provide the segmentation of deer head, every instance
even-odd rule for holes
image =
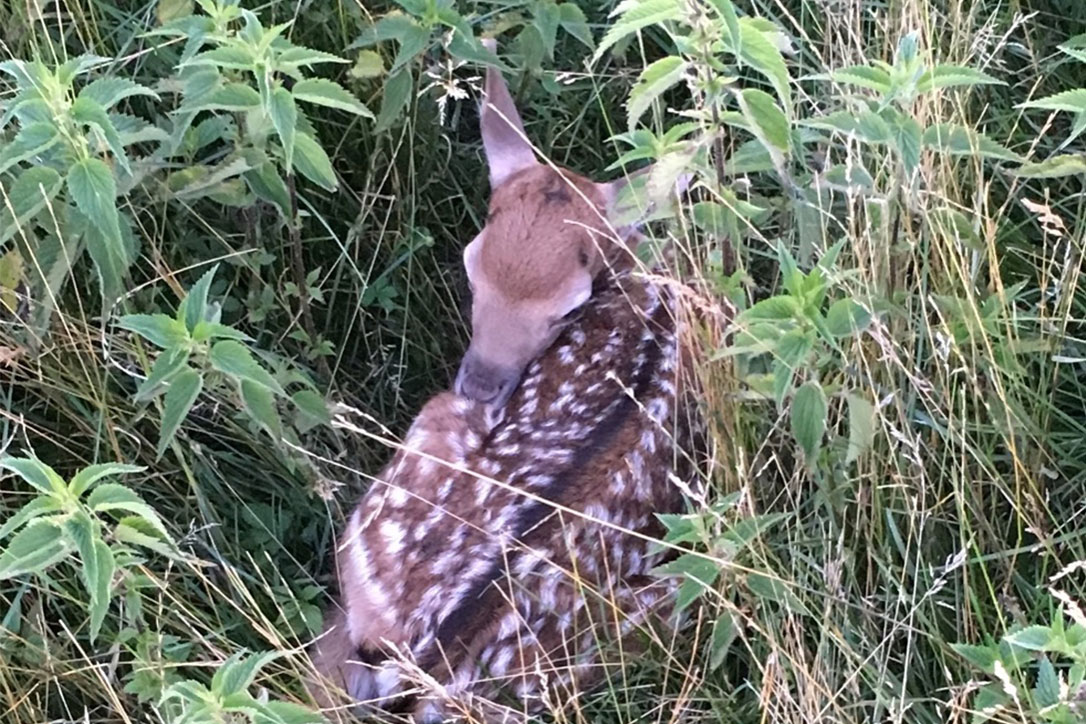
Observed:
[[[607,217],[624,180],[599,184],[568,170],[537,161],[532,145],[526,139],[521,119],[499,70],[487,69],[480,123],[491,188],[488,218],[483,229],[464,250],[464,261],[472,293],[472,340],[456,376],[456,393],[500,408],[514,390],[527,364],[545,350],[591,295],[594,278],[623,250],[633,227],[614,229]],[[492,51],[494,41],[482,41]]]

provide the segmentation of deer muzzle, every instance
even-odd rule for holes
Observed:
[[[481,359],[473,350],[469,349],[460,366],[455,383],[455,390],[457,394],[472,400],[497,407],[503,406],[515,389],[523,371],[522,368],[512,368],[491,364]]]

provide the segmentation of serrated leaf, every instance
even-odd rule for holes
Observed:
[[[324,724],[324,719],[321,715],[293,702],[275,700],[260,704],[259,716],[255,719],[255,724]]]
[[[723,22],[733,53],[740,54],[742,50],[742,30],[739,23],[739,17],[732,0],[709,0],[709,3]]]
[[[826,320],[827,330],[836,337],[844,337],[852,335],[866,328],[871,320],[871,314],[865,307],[854,300],[845,298],[833,303],[827,313]]]
[[[96,131],[104,140],[116,162],[126,171],[130,170],[129,162],[126,155],[123,142],[108,115],[103,107],[89,98],[79,97],[72,105],[69,112],[72,118],[84,124],[89,128]]]
[[[216,670],[211,682],[211,691],[221,697],[246,691],[252,684],[257,674],[269,663],[282,656],[282,652],[270,651],[245,657],[242,653],[234,654]]]
[[[574,2],[565,2],[558,5],[559,15],[559,20],[561,28],[591,50],[595,47],[594,39],[583,10]]]
[[[202,66],[239,70],[254,70],[254,59],[249,51],[239,44],[236,45],[224,46],[199,53],[188,60],[180,63],[179,67]]]
[[[345,63],[350,62],[339,56],[302,46],[295,45],[281,52],[277,57],[278,63],[282,65],[303,66],[309,66],[322,63]]]
[[[801,600],[792,591],[791,586],[776,577],[752,571],[746,578],[746,582],[752,593],[759,598],[771,601],[780,605],[790,612],[802,614],[809,614],[808,610]]]
[[[930,126],[923,131],[923,142],[925,146],[946,154],[976,156],[1016,162],[1022,161],[1020,156],[982,134],[969,128],[955,124],[944,123]]]
[[[102,478],[141,472],[147,469],[143,466],[137,466],[120,463],[102,463],[89,465],[78,472],[68,484],[68,490],[74,497],[79,497],[102,479]]]
[[[199,373],[190,369],[183,371],[174,378],[166,392],[160,432],[160,437],[156,450],[156,459],[160,459],[166,448],[173,440],[178,430],[203,388],[203,378]]]
[[[802,125],[812,128],[838,131],[854,136],[859,139],[869,143],[877,144],[890,142],[892,138],[890,128],[881,117],[870,111],[865,111],[858,114],[846,111],[837,111],[827,115],[802,121]]]
[[[1086,155],[1074,154],[1065,154],[1056,156],[1037,163],[1025,163],[1013,172],[1020,177],[1033,178],[1056,178],[1086,173]]]
[[[292,89],[293,96],[297,100],[345,111],[373,119],[373,114],[347,90],[337,83],[323,78],[312,78],[297,82]]]
[[[86,98],[94,102],[105,110],[109,110],[122,100],[135,96],[147,96],[160,101],[159,95],[149,88],[124,77],[111,75],[99,78],[86,85],[78,94],[78,98]]]
[[[653,572],[658,575],[677,576],[683,580],[675,603],[675,611],[679,612],[687,607],[713,585],[720,572],[719,566],[713,561],[701,555],[691,553],[687,553],[672,561],[657,567]]]
[[[26,482],[39,491],[49,495],[63,495],[67,490],[67,486],[64,480],[49,466],[34,457],[20,458],[5,456],[0,459],[0,469],[6,469],[16,474]]]
[[[72,549],[70,543],[56,523],[41,517],[33,520],[13,537],[8,545],[0,555],[0,581],[29,573],[41,572],[69,555]]]
[[[1026,108],[1072,112],[1086,112],[1086,88],[1079,88],[1066,91],[1039,99],[1018,104],[1015,108]]]
[[[294,393],[291,397],[293,403],[300,413],[306,417],[310,427],[317,425],[331,423],[331,417],[325,400],[313,390],[303,389]]]
[[[912,117],[889,109],[884,109],[884,119],[890,128],[892,139],[901,159],[907,174],[911,175],[918,167],[921,159],[922,137],[922,130],[918,122]]]
[[[776,92],[786,112],[791,107],[790,78],[782,53],[775,43],[768,39],[751,17],[744,17],[739,20],[742,41],[742,45],[738,54],[742,62],[758,71],[768,79]]]
[[[282,436],[282,423],[276,407],[273,394],[269,388],[246,379],[241,379],[240,394],[246,409],[252,418],[266,430],[277,440]]]
[[[389,129],[392,125],[403,113],[410,103],[413,86],[413,79],[409,68],[405,67],[398,72],[389,76],[385,84],[381,107],[377,118],[376,131],[381,132]]]
[[[187,336],[192,334],[198,324],[208,320],[209,314],[208,298],[212,282],[219,266],[216,264],[206,271],[188,291],[178,310],[178,320],[182,321],[187,332]]]
[[[81,535],[73,535],[81,559],[80,573],[90,598],[89,607],[90,620],[89,637],[92,642],[97,638],[109,606],[111,585],[116,566],[112,552],[96,533],[88,518],[84,520]]]
[[[795,319],[801,310],[796,300],[789,296],[779,295],[759,301],[743,312],[736,319],[737,323],[746,324],[761,321],[788,320]]]
[[[938,65],[923,73],[917,81],[917,91],[922,93],[941,88],[984,85],[1005,85],[1004,82],[978,70],[967,67],[952,65]]]
[[[25,224],[54,199],[64,185],[64,179],[54,170],[46,166],[33,166],[22,171],[11,185],[2,191],[7,198],[0,197],[0,244],[5,243],[25,227]]]
[[[136,333],[159,347],[165,349],[185,344],[188,340],[189,336],[184,324],[175,319],[164,314],[131,314],[121,317],[117,322],[117,326],[122,329]]]
[[[1005,636],[1004,640],[1015,647],[1032,651],[1045,651],[1052,640],[1052,630],[1048,627],[1037,625],[1033,625],[1020,630],[1012,634]]]
[[[133,399],[138,402],[150,399],[157,395],[161,390],[161,386],[168,383],[174,376],[187,367],[189,356],[188,350],[182,347],[175,347],[164,351],[160,354],[153,364],[146,379],[139,385]]]
[[[294,169],[305,177],[330,191],[334,191],[338,187],[338,182],[330,160],[324,150],[317,141],[307,134],[299,133],[295,139]]]
[[[592,63],[597,62],[607,50],[620,40],[647,27],[681,17],[683,10],[680,0],[623,0],[611,13],[609,17],[617,17],[603,37],[592,59]]]
[[[821,386],[815,381],[808,381],[797,390],[793,399],[790,423],[793,435],[805,454],[807,460],[813,464],[821,445],[827,422],[827,402]]]
[[[144,501],[142,497],[126,486],[115,483],[105,483],[96,487],[87,498],[87,505],[96,512],[105,512],[121,510],[138,516],[144,520],[158,532],[166,540],[171,539],[161,519],[153,508]]]
[[[245,180],[251,191],[259,198],[275,206],[285,219],[291,217],[291,206],[288,188],[279,173],[274,163],[266,162],[243,174]]]
[[[260,106],[262,101],[259,93],[247,84],[241,83],[228,83],[210,93],[200,101],[187,106],[187,110],[193,111],[210,110],[220,110],[236,112],[246,111]]]
[[[627,116],[628,126],[631,132],[640,118],[657,97],[681,80],[688,64],[679,56],[668,56],[654,62],[643,70],[629,96],[627,105],[628,111]]]
[[[23,126],[12,141],[0,148],[0,173],[5,172],[13,166],[45,152],[60,140],[56,127],[52,122],[43,121],[28,124]]]
[[[791,138],[791,129],[787,118],[770,95],[757,89],[748,88],[742,91],[740,97],[740,105],[744,116],[751,125],[756,136],[779,152],[787,154],[790,150]]]
[[[128,146],[138,143],[151,142],[156,141],[162,143],[169,141],[170,137],[166,131],[149,123],[141,118],[122,113],[111,112],[107,115],[117,131],[122,146]]]
[[[70,169],[67,179],[68,190],[78,209],[86,216],[94,233],[88,235],[88,243],[93,239],[97,244],[89,246],[103,289],[103,295],[110,301],[119,295],[120,287],[127,269],[127,258],[122,239],[116,203],[116,185],[109,167],[102,161],[96,158],[87,158],[76,162]]]
[[[206,321],[200,321],[196,326],[192,333],[193,339],[197,341],[206,341],[210,339],[233,339],[241,341],[252,341],[252,338],[248,335],[227,325]]]
[[[979,646],[962,643],[955,643],[950,646],[956,653],[982,671],[989,674],[993,672],[995,663],[998,658],[998,653],[990,647],[986,646]]]
[[[560,12],[557,5],[551,0],[541,0],[536,3],[534,15],[532,22],[538,31],[542,40],[547,59],[553,60],[558,28],[560,20]]]
[[[709,671],[714,671],[721,666],[738,632],[739,624],[730,611],[724,610],[714,623],[710,648]]]
[[[1037,683],[1033,691],[1034,703],[1042,709],[1060,704],[1061,699],[1061,690],[1060,679],[1050,659],[1046,656],[1041,658],[1038,666]]]
[[[415,58],[426,50],[430,43],[431,37],[431,29],[411,21],[403,29],[397,39],[399,43],[399,49],[390,68],[390,75],[397,75],[409,65]]]
[[[282,147],[284,155],[284,163],[288,168],[292,166],[296,133],[298,114],[294,98],[291,92],[280,86],[272,94],[270,102],[269,113]]]
[[[223,340],[213,344],[208,358],[214,368],[238,380],[247,380],[267,388],[277,394],[285,394],[281,386],[254,358],[251,353],[245,346],[234,340]]]
[[[817,79],[826,79],[845,84],[854,85],[876,91],[884,95],[890,92],[891,84],[890,74],[885,70],[871,66],[862,66],[858,65],[831,71],[826,74],[813,76]]]

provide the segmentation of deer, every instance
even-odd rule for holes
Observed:
[[[336,704],[346,700],[354,710],[397,712],[425,724],[453,718],[490,722],[521,721],[601,682],[612,669],[604,654],[610,646],[626,656],[645,644],[667,617],[675,584],[650,572],[664,557],[656,514],[680,511],[684,499],[674,481],[681,368],[674,293],[652,276],[636,273],[628,245],[637,228],[615,228],[607,219],[622,182],[596,183],[572,171],[537,161],[500,71],[487,68],[480,124],[491,187],[489,214],[483,230],[464,248],[464,264],[472,293],[472,336],[452,388],[426,402],[392,457],[349,516],[335,553],[339,601],[328,609],[326,631],[315,641],[310,692],[329,715],[345,711]]]

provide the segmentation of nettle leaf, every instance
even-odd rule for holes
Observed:
[[[12,141],[0,149],[0,173],[4,172],[13,166],[40,154],[48,150],[60,140],[56,126],[51,122],[42,121],[28,124],[23,126]]]
[[[87,505],[96,512],[108,512],[120,510],[140,517],[153,527],[161,536],[168,540],[171,538],[156,511],[131,489],[123,485],[115,483],[105,483],[96,487],[87,498]]]
[[[862,305],[852,299],[840,299],[833,303],[827,313],[826,320],[826,328],[834,337],[843,337],[850,336],[865,329],[871,322],[871,313]]]
[[[944,123],[932,125],[923,131],[923,146],[952,155],[976,156],[1014,162],[1019,162],[1023,159],[1017,154],[992,140],[983,134],[966,127],[955,124]]]
[[[1016,175],[1028,178],[1056,178],[1086,173],[1086,155],[1078,154],[1067,154],[1056,156],[1037,163],[1025,163],[1014,171]]]
[[[399,43],[399,49],[390,69],[390,74],[396,74],[412,62],[415,58],[426,50],[430,43],[431,37],[431,29],[418,24],[411,20],[402,30],[397,39]]]
[[[220,110],[236,112],[246,111],[258,107],[261,103],[261,96],[256,90],[244,83],[228,83],[212,92],[200,101],[186,107],[189,111],[212,110]]]
[[[84,124],[89,128],[98,132],[105,141],[115,159],[126,171],[131,170],[124,149],[124,145],[116,129],[113,125],[104,107],[89,98],[80,97],[71,106],[70,113],[72,118]]]
[[[922,137],[922,130],[920,124],[912,117],[888,108],[883,111],[884,117],[890,128],[894,145],[897,150],[907,174],[911,175],[918,167],[921,159]]]
[[[787,154],[790,150],[791,136],[789,121],[770,95],[760,90],[747,88],[743,90],[739,97],[741,108],[744,116],[752,126],[752,130],[758,138],[781,153]]]
[[[812,76],[813,79],[823,79],[845,84],[853,85],[872,90],[884,95],[889,93],[891,88],[891,80],[889,72],[883,69],[870,66],[863,66],[857,65],[831,71],[829,73]]]
[[[149,88],[124,77],[116,76],[106,76],[95,80],[85,86],[78,94],[78,98],[87,98],[103,108],[108,110],[124,99],[135,96],[147,96],[160,101],[159,95]]]
[[[273,92],[270,104],[269,113],[281,143],[284,155],[284,162],[287,167],[292,167],[298,114],[294,98],[291,92],[280,86]]]
[[[312,78],[297,82],[292,89],[293,96],[297,100],[345,111],[373,119],[373,114],[358,100],[348,91],[336,82],[321,78]]]
[[[305,177],[329,191],[334,191],[338,186],[338,182],[330,160],[323,148],[312,136],[304,133],[298,133],[295,139],[294,169]]]
[[[1031,651],[1046,651],[1053,640],[1053,633],[1050,627],[1036,625],[1026,627],[1012,634],[1006,635],[1003,639],[1014,647]]]
[[[563,30],[568,33],[591,50],[595,47],[594,39],[583,10],[574,2],[566,2],[558,5],[559,17],[559,22]]]
[[[169,141],[170,136],[166,131],[138,117],[122,113],[111,112],[107,115],[117,132],[122,146],[129,146],[137,143],[150,142],[158,142],[163,143]]]
[[[731,646],[739,631],[741,624],[730,611],[724,610],[714,623],[710,646],[709,671],[716,671],[723,663]]]
[[[609,17],[616,18],[602,39],[592,59],[592,63],[597,62],[608,49],[627,36],[653,25],[680,18],[683,12],[681,0],[624,0],[610,13]]]
[[[1004,82],[978,70],[967,67],[952,65],[938,65],[924,72],[917,81],[916,87],[918,92],[922,93],[941,88],[984,85],[1006,85]]]
[[[868,111],[857,113],[846,111],[837,111],[827,115],[802,121],[800,125],[823,130],[837,131],[848,134],[868,143],[876,144],[887,143],[892,140],[892,134],[889,126],[883,119],[874,112]]]
[[[197,371],[187,369],[175,376],[168,389],[165,396],[159,443],[156,450],[156,459],[161,458],[166,448],[172,441],[181,424],[187,416],[190,410],[203,388],[203,378]]]
[[[253,70],[255,60],[250,51],[240,45],[231,45],[216,48],[199,53],[188,60],[181,63],[179,67],[202,66],[239,70]]]
[[[260,704],[259,714],[254,724],[324,724],[325,719],[319,714],[293,702],[281,701],[271,701]]]
[[[223,373],[238,380],[248,380],[256,384],[263,386],[280,395],[286,394],[283,389],[270,373],[265,370],[254,358],[251,353],[245,346],[234,340],[222,340],[214,344],[209,355],[209,360],[214,368]]]
[[[313,390],[303,389],[294,393],[290,398],[304,421],[306,430],[319,425],[331,423],[331,417],[325,400]]]
[[[7,519],[0,527],[0,541],[10,534],[32,520],[43,515],[60,511],[63,507],[59,499],[51,496],[38,496],[25,505]]]
[[[88,466],[79,471],[71,480],[68,485],[68,490],[74,497],[79,497],[103,478],[145,471],[147,467],[118,463],[102,463]]]
[[[541,37],[547,58],[553,60],[560,17],[557,5],[551,0],[542,0],[536,4],[533,22]]]
[[[413,86],[413,79],[409,67],[404,66],[398,73],[390,74],[385,83],[381,107],[377,117],[376,131],[380,132],[389,129],[392,125],[405,111],[410,105]]]
[[[0,469],[6,469],[16,474],[26,482],[39,491],[48,495],[63,495],[67,490],[67,484],[52,468],[34,457],[20,458],[6,456],[0,459]]]
[[[801,600],[793,593],[791,587],[779,578],[756,572],[751,572],[747,577],[746,582],[752,593],[758,598],[771,601],[780,605],[790,612],[802,614],[809,614],[808,610]]]
[[[278,54],[276,59],[278,64],[298,67],[303,66],[310,66],[323,63],[348,63],[348,60],[336,55],[302,46],[294,45]]]
[[[208,296],[213,279],[218,267],[217,263],[207,270],[188,291],[178,310],[178,319],[183,321],[188,334],[192,334],[199,323],[207,320],[209,307],[208,302]]]
[[[234,654],[216,670],[211,682],[211,691],[220,697],[244,692],[251,686],[259,672],[269,663],[282,656],[281,652],[271,651],[244,657],[243,653]]]
[[[185,344],[189,339],[189,335],[183,323],[165,314],[131,314],[121,317],[117,322],[117,326],[122,329],[136,333],[159,347],[165,349]]]
[[[192,333],[193,340],[204,342],[211,339],[233,339],[241,341],[252,341],[252,337],[227,325],[215,322],[201,321],[196,326]]]
[[[982,671],[990,674],[994,672],[995,663],[998,659],[998,652],[989,646],[980,646],[961,643],[955,643],[950,646],[956,653]]]
[[[653,572],[658,575],[677,576],[683,580],[676,598],[675,608],[676,612],[683,610],[713,585],[720,573],[720,568],[716,562],[702,555],[693,553],[687,553],[672,561],[657,567]]]
[[[30,573],[39,573],[68,556],[72,549],[72,544],[57,524],[49,519],[39,518],[33,520],[12,538],[9,544],[0,556],[0,581]]]
[[[710,4],[724,23],[724,27],[727,32],[728,38],[734,54],[741,54],[742,46],[742,32],[738,14],[732,0],[709,0]]]
[[[820,384],[815,381],[808,381],[797,390],[793,399],[791,415],[791,429],[796,440],[805,453],[807,460],[813,464],[821,445],[826,428],[828,411],[826,398]]]
[[[1066,91],[1043,98],[1019,104],[1015,108],[1028,108],[1072,112],[1086,112],[1086,88],[1079,88]]]
[[[5,196],[4,203],[0,204],[0,244],[4,243],[21,231],[30,220],[49,203],[54,199],[64,185],[64,181],[57,171],[45,166],[33,166],[22,171],[8,188],[4,189]]]
[[[288,188],[280,175],[275,165],[269,161],[261,164],[255,168],[245,172],[243,177],[250,190],[259,198],[275,206],[280,212],[284,218],[291,218],[291,206]]]
[[[189,357],[189,351],[182,347],[176,347],[163,351],[153,364],[147,377],[139,386],[134,396],[134,401],[143,401],[154,397],[162,391],[162,386],[167,383],[182,370],[187,368],[187,364]]]
[[[110,301],[119,296],[123,279],[127,269],[127,254],[124,249],[116,203],[116,187],[113,175],[106,163],[96,158],[87,158],[76,162],[70,169],[67,179],[68,190],[77,207],[84,214],[97,234],[88,234],[88,243],[93,239],[101,244],[88,244],[88,249],[94,261],[102,285],[103,295]]]
[[[629,129],[632,131],[640,118],[644,113],[660,95],[682,79],[688,64],[679,56],[668,56],[652,63],[643,70],[629,96],[627,104],[627,117]]]
[[[764,75],[771,83],[786,111],[791,108],[790,79],[783,55],[778,47],[759,27],[753,18],[745,17],[739,20],[742,39],[742,44],[737,55],[746,64]]]
[[[276,408],[274,396],[269,388],[246,379],[242,379],[240,385],[240,393],[245,408],[251,417],[277,440],[282,436],[282,425],[280,417]]]

